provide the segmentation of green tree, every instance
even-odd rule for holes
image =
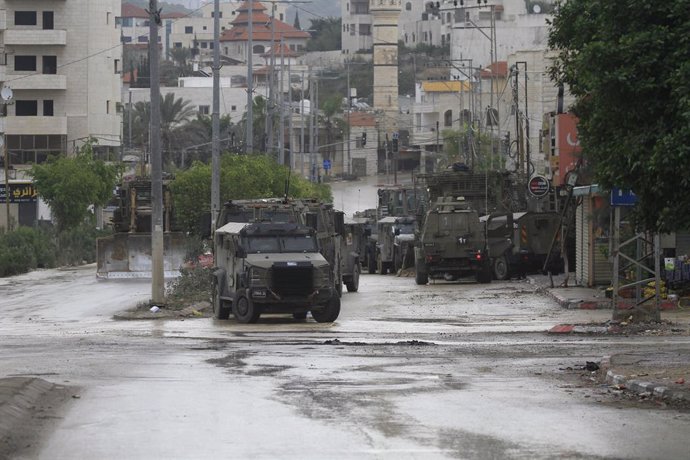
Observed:
[[[307,51],[332,51],[341,49],[341,35],[342,23],[341,18],[331,17],[325,18],[312,18],[311,21],[312,38],[307,43]]]
[[[451,165],[457,162],[461,162],[471,167],[476,171],[497,170],[501,170],[505,168],[505,156],[500,153],[500,142],[494,138],[494,150],[492,155],[491,150],[492,145],[490,134],[484,132],[480,135],[467,125],[461,130],[447,129],[442,131],[443,147],[444,158],[442,158],[442,167]]]
[[[285,192],[285,182],[290,171],[264,155],[236,155],[226,154],[221,157],[221,202],[233,199],[266,198],[283,196]],[[171,185],[178,220],[189,232],[198,233],[201,217],[210,210],[211,178],[211,166],[197,161],[187,170],[178,173]],[[297,198],[312,197],[331,201],[330,187],[320,184],[313,184],[293,174],[290,178],[289,196]]]
[[[267,102],[265,98],[261,96],[256,96],[253,100],[252,106],[253,130],[253,148],[254,152],[246,152],[249,154],[257,152],[266,152],[265,126],[266,126],[265,122],[267,107]],[[245,111],[240,122],[240,126],[242,134],[243,139],[246,132],[246,126],[248,113]]]
[[[597,0],[567,0],[556,8],[548,43],[558,54],[550,72],[555,80],[569,87],[576,100],[572,110],[579,118],[578,132],[584,159],[592,165],[597,182],[607,188],[614,186],[631,189],[640,197],[634,217],[642,229],[666,232],[690,227],[690,118],[690,13],[690,0],[659,2],[648,0],[611,0],[604,2]]]
[[[96,139],[86,142],[74,157],[61,156],[57,157],[52,157],[45,163],[33,165],[29,172],[39,195],[50,207],[60,232],[77,227],[89,216],[88,206],[93,205],[103,206],[111,197],[121,171],[119,166],[107,164],[94,158],[93,149]]]

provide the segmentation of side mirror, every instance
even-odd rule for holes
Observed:
[[[394,230],[394,234],[397,236],[400,235],[400,230],[399,228],[395,228]]]

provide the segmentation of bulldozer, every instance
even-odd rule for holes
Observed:
[[[152,273],[152,246],[151,237],[153,204],[152,199],[151,180],[147,178],[137,178],[123,182],[119,187],[111,205],[115,207],[112,219],[112,224],[115,234],[97,239],[97,277],[103,279],[128,278],[150,278]],[[186,242],[185,235],[175,227],[173,202],[168,180],[164,180],[163,185],[164,277],[169,278],[178,276],[186,257]]]

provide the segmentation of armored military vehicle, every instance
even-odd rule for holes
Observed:
[[[214,255],[215,265],[212,296],[214,316],[218,319],[227,319],[231,311],[239,323],[255,323],[263,313],[279,313],[292,314],[295,319],[304,319],[309,311],[316,322],[334,322],[340,313],[340,298],[334,287],[333,270],[328,262],[319,251],[315,229],[292,223],[273,223],[269,222],[249,223],[230,222],[214,231]]]
[[[503,280],[513,276],[523,276],[528,273],[542,270],[550,248],[550,244],[554,237],[558,233],[561,219],[558,213],[552,212],[519,212],[497,214],[481,217],[486,223],[488,240],[492,261],[493,277],[498,280]],[[562,272],[564,263],[559,250],[556,246],[552,251],[547,270],[556,274]]]
[[[366,251],[366,244],[368,235],[367,230],[368,225],[365,218],[350,218],[345,220],[344,225],[344,234],[341,241],[342,271],[343,282],[347,288],[348,292],[357,292],[359,287],[359,280],[362,268],[363,255]]]
[[[481,283],[490,283],[492,277],[490,256],[483,223],[479,220],[479,214],[464,201],[450,198],[439,198],[426,214],[420,237],[415,246],[415,257],[416,283],[420,285],[427,284],[429,278],[443,278],[447,280],[454,280],[464,276],[474,274],[477,281]]]
[[[376,271],[380,274],[385,274],[389,272],[396,272],[402,267],[403,263],[407,256],[413,252],[415,232],[415,217],[407,216],[409,217],[386,217],[378,220],[378,234],[376,254]]]

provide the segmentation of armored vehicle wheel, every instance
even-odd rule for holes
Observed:
[[[238,290],[235,295],[232,307],[232,312],[239,323],[256,323],[260,316],[260,311],[253,302],[249,299],[244,290]]]
[[[376,272],[376,261],[375,257],[371,254],[370,253],[367,261],[368,263],[367,269],[368,267],[368,273],[371,274],[375,274]]]
[[[321,323],[332,322],[336,320],[339,315],[341,303],[340,302],[340,298],[334,295],[329,301],[322,309],[318,310],[312,310],[311,314],[315,321]]]
[[[475,278],[478,283],[486,284],[491,282],[492,278],[492,272],[490,263],[485,263],[479,271],[476,271]]]
[[[212,290],[212,298],[213,314],[216,319],[220,319],[224,320],[228,319],[230,314],[231,309],[228,305],[227,306],[228,302],[220,298],[220,286],[216,279],[214,280]]]
[[[351,281],[346,283],[346,287],[348,292],[356,292],[358,291],[360,272],[359,264],[355,264],[353,271],[352,277]]]
[[[500,280],[504,280],[508,278],[509,274],[509,268],[507,260],[505,256],[499,256],[494,260],[493,267],[493,272],[495,279]]]
[[[426,285],[428,282],[428,274],[426,270],[426,267],[423,261],[417,260],[415,263],[415,281],[417,285]]]
[[[376,257],[377,268],[377,272],[382,275],[386,275],[388,270],[388,268],[386,264],[382,261],[382,258],[380,253],[378,253]]]
[[[400,255],[396,249],[395,248],[393,252],[393,256],[392,269],[393,273],[398,273],[398,272],[402,267],[401,255]]]
[[[292,315],[295,320],[305,320],[307,316],[307,312],[297,312]]]

